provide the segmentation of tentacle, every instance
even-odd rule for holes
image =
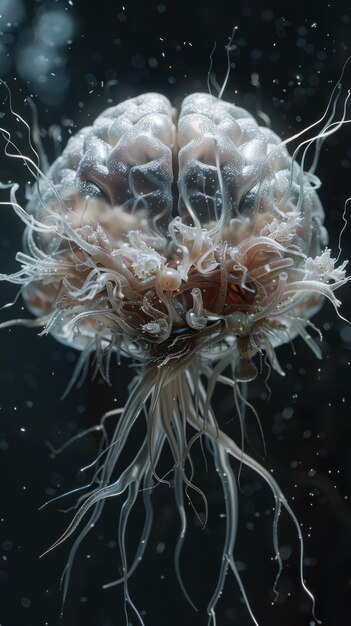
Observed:
[[[151,497],[154,486],[153,480],[153,476],[151,468],[148,468],[144,477],[142,490],[145,513],[145,519],[143,528],[136,553],[131,566],[129,567],[128,571],[125,575],[129,578],[134,574],[143,557],[148,544],[148,542],[152,526],[153,518],[153,508],[151,502]],[[124,582],[124,576],[103,585],[103,589],[107,589],[118,585]],[[164,442],[160,441],[159,444],[161,449]]]
[[[210,423],[207,428],[206,435],[218,441],[221,446],[233,457],[258,473],[264,480],[270,488],[273,494],[276,505],[276,510],[273,525],[273,539],[277,562],[280,563],[279,558],[278,529],[278,523],[280,512],[282,506],[286,509],[297,531],[300,548],[300,563],[299,567],[300,581],[302,587],[312,602],[312,614],[317,623],[322,623],[315,617],[315,599],[312,593],[305,584],[304,577],[304,567],[303,563],[304,557],[304,543],[301,528],[295,515],[279,486],[271,474],[259,463],[238,447],[233,440],[229,437],[221,430],[217,431]],[[191,420],[194,427],[198,427],[195,421]],[[202,418],[197,418],[200,422]]]
[[[183,473],[177,465],[174,471],[174,490],[178,513],[180,518],[180,529],[174,555],[175,570],[178,582],[184,596],[192,607],[197,611],[197,608],[191,599],[187,591],[181,574],[180,563],[181,554],[187,530],[187,520],[184,505],[184,492]],[[184,433],[182,426],[182,419],[178,412],[178,414],[174,420],[174,427],[180,454],[183,460],[186,456],[186,451]]]
[[[236,481],[229,460],[226,450],[219,445],[217,439],[210,438],[213,446],[216,466],[222,485],[226,510],[226,534],[221,566],[216,589],[208,606],[208,613],[210,617],[209,624],[214,623],[215,609],[217,603],[222,593],[229,564],[237,581],[246,606],[253,621],[255,626],[259,626],[251,608],[242,580],[234,560],[234,552],[238,522],[238,502]]]

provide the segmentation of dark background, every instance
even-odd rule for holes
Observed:
[[[188,93],[207,90],[207,75],[214,42],[213,73],[221,84],[227,69],[224,47],[234,26],[238,26],[231,57],[232,69],[224,97],[240,104],[256,115],[262,110],[270,117],[273,128],[285,138],[320,118],[350,51],[351,11],[348,2],[305,2],[292,9],[292,2],[238,2],[221,0],[139,1],[113,2],[0,0],[0,74],[11,88],[14,109],[32,125],[32,111],[24,99],[32,93],[50,161],[56,156],[52,136],[61,134],[64,145],[70,133],[87,124],[107,106],[146,91],[160,91],[177,103]],[[127,362],[112,369],[112,387],[97,378],[59,400],[74,368],[77,355],[48,337],[38,337],[33,330],[17,328],[1,330],[0,397],[1,523],[0,626],[118,626],[124,622],[122,589],[101,590],[102,584],[117,577],[120,559],[116,545],[119,501],[108,502],[103,520],[81,547],[74,568],[66,610],[61,620],[59,580],[70,549],[67,543],[40,560],[38,556],[61,534],[72,514],[61,514],[57,503],[39,512],[38,507],[54,495],[78,485],[78,469],[93,460],[97,447],[96,435],[85,437],[54,458],[45,442],[61,447],[73,435],[98,423],[103,412],[124,402],[132,373]],[[262,462],[273,471],[302,525],[305,543],[305,577],[317,600],[317,614],[326,626],[347,626],[351,616],[351,511],[350,492],[351,478],[350,373],[351,329],[327,303],[314,321],[323,331],[323,360],[318,362],[301,340],[277,352],[287,376],[270,375],[270,398],[265,383],[266,371],[250,388],[250,398],[259,413],[266,438],[267,456]],[[189,531],[182,560],[183,578],[199,610],[196,614],[180,594],[171,559],[178,530],[178,519],[172,491],[163,485],[154,493],[155,522],[145,559],[130,584],[132,595],[148,626],[206,626],[206,602],[213,589],[223,537],[223,500],[209,459],[208,471],[200,453],[198,479],[208,495],[210,514],[207,528],[201,531],[191,507],[188,511]],[[276,570],[272,557],[272,496],[259,479],[245,470],[240,479],[240,523],[235,558],[240,564],[243,581],[260,626],[314,626],[309,603],[298,582],[298,544],[295,530],[286,515],[281,516],[279,537],[284,563],[278,603],[272,607],[272,589]],[[333,251],[336,256],[345,201],[351,194],[351,128],[346,124],[323,148],[318,173],[323,183],[321,194]],[[0,207],[0,272],[15,271],[14,254],[20,247],[22,226],[9,207]],[[217,610],[218,626],[246,626],[252,623],[242,602],[236,582],[230,574]],[[9,115],[7,93],[5,86],[0,87],[1,125],[11,131],[24,152],[30,152],[24,127]],[[231,394],[220,393],[216,399],[216,411],[222,427],[237,438]],[[0,156],[1,180],[26,181],[23,165]],[[255,458],[262,459],[262,447],[254,418],[248,415],[248,430],[252,443],[246,447]],[[351,319],[351,293],[346,285],[341,294],[343,315]],[[132,553],[137,544],[140,516],[137,508],[128,546]],[[350,228],[348,224],[342,240],[342,260],[351,254]],[[0,298],[3,304],[14,298],[17,290],[2,282]],[[0,312],[3,320],[22,314],[20,301],[13,309]],[[341,106],[351,79],[351,62],[343,79]],[[261,90],[251,84],[253,72],[259,76]],[[130,625],[139,622],[130,614]]]

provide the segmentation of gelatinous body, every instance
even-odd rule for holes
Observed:
[[[172,332],[208,329],[223,319],[228,332],[224,338],[243,359],[263,348],[276,365],[272,348],[305,328],[304,321],[316,311],[329,278],[328,259],[306,268],[307,259],[316,257],[326,243],[322,208],[314,188],[315,180],[293,163],[284,144],[270,129],[260,127],[245,110],[206,94],[195,94],[185,99],[177,123],[176,113],[165,97],[155,94],[147,94],[111,108],[99,116],[92,127],[85,128],[69,141],[62,155],[51,167],[46,180],[40,180],[27,209],[40,222],[57,223],[40,236],[40,251],[50,255],[52,269],[45,267],[45,280],[36,275],[40,266],[35,258],[29,262],[30,283],[24,295],[28,305],[38,316],[59,309],[60,315],[50,327],[57,338],[81,349],[97,335],[109,341],[119,336],[126,352],[131,338],[142,341],[144,350],[162,354],[162,343],[173,343]],[[77,319],[77,314],[86,310],[88,302],[91,314]]]
[[[188,95],[178,113],[164,96],[148,93],[108,109],[72,139],[45,176],[40,173],[25,211],[16,205],[14,189],[11,203],[26,223],[25,251],[16,255],[23,268],[6,279],[22,284],[24,299],[41,324],[60,341],[83,351],[78,370],[93,351],[104,375],[108,378],[109,357],[114,350],[140,364],[130,395],[92,483],[80,499],[80,508],[58,545],[76,530],[89,511],[91,515],[74,543],[68,565],[69,573],[77,547],[89,528],[100,517],[105,499],[128,490],[118,529],[126,600],[137,611],[129,596],[127,582],[145,548],[151,523],[150,494],[163,444],[168,441],[173,457],[174,490],[181,521],[176,568],[185,531],[184,490],[202,493],[192,481],[191,448],[200,437],[209,441],[225,498],[227,530],[217,585],[208,604],[209,622],[215,624],[215,609],[229,566],[233,571],[250,612],[255,621],[233,558],[237,521],[237,497],[234,471],[229,462],[230,456],[256,471],[270,487],[275,498],[274,551],[280,568],[277,526],[281,506],[288,510],[302,540],[297,520],[272,475],[226,435],[210,404],[216,383],[233,387],[238,418],[245,403],[239,385],[256,377],[255,356],[260,353],[275,370],[282,374],[274,349],[299,334],[319,357],[319,347],[309,334],[310,319],[326,297],[338,308],[334,290],[345,282],[345,263],[336,269],[328,249],[323,210],[316,192],[319,182],[312,172],[305,172],[289,154],[285,143],[269,129],[260,127],[248,111],[207,94]],[[135,560],[129,565],[124,540],[130,513],[142,487],[147,518]],[[114,471],[134,422],[143,414],[147,424],[147,436],[138,453],[116,478]],[[315,139],[318,143],[328,132],[327,125]]]

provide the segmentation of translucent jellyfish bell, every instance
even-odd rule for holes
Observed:
[[[97,457],[97,487],[90,484],[69,527],[54,545],[60,544],[76,531],[90,509],[92,515],[74,542],[65,575],[64,595],[75,554],[90,525],[101,516],[105,499],[124,493],[127,515],[120,515],[119,545],[124,575],[113,584],[124,582],[126,605],[144,622],[128,593],[128,580],[146,548],[151,525],[151,493],[161,452],[167,441],[172,453],[175,497],[182,524],[176,555],[176,571],[183,591],[179,561],[186,525],[184,490],[197,492],[207,505],[206,496],[194,482],[189,452],[199,439],[208,441],[221,484],[226,508],[226,535],[216,587],[208,603],[209,624],[215,625],[215,611],[228,568],[232,569],[253,621],[257,624],[233,557],[237,524],[237,495],[235,474],[230,462],[230,456],[260,475],[274,495],[273,546],[279,574],[282,568],[277,533],[280,510],[284,506],[296,527],[301,549],[300,581],[314,605],[314,598],[305,585],[302,568],[303,543],[298,521],[271,473],[225,434],[210,402],[216,385],[232,386],[239,420],[248,403],[241,391],[241,383],[257,376],[255,357],[260,354],[277,373],[283,374],[274,349],[299,335],[320,358],[320,349],[308,330],[315,327],[309,321],[326,297],[338,309],[334,290],[345,283],[345,262],[336,268],[327,243],[323,209],[316,193],[319,182],[312,171],[303,171],[306,151],[316,144],[317,154],[324,138],[344,122],[327,121],[317,134],[303,144],[301,167],[289,154],[286,143],[269,129],[261,127],[246,110],[207,94],[193,94],[185,99],[178,115],[166,98],[158,94],[146,94],[105,110],[93,124],[76,133],[45,176],[40,172],[25,211],[16,202],[15,187],[11,194],[12,206],[26,224],[25,249],[16,256],[22,268],[16,273],[2,278],[22,285],[26,305],[40,319],[36,322],[62,342],[82,351],[75,377],[93,352],[106,379],[112,351],[138,362],[139,366],[124,410],[108,414],[120,416],[104,454]],[[133,563],[128,562],[124,541],[130,511],[142,490],[147,520]],[[116,478],[114,470],[135,422],[143,414],[147,424],[147,435],[139,450]]]
[[[37,221],[57,224],[52,231],[40,235],[40,249],[55,255],[56,262],[51,261],[55,274],[50,280],[30,282],[25,295],[28,306],[36,315],[47,314],[50,301],[57,305],[57,291],[61,290],[60,318],[50,326],[56,337],[78,347],[84,347],[83,334],[89,341],[97,329],[92,315],[76,317],[76,308],[100,300],[108,285],[122,295],[109,302],[118,321],[113,333],[118,333],[121,319],[128,324],[128,333],[122,332],[124,342],[130,338],[162,343],[176,330],[198,329],[193,306],[206,327],[223,318],[231,328],[225,341],[239,336],[249,344],[248,352],[253,354],[263,348],[274,365],[276,361],[271,348],[302,332],[308,317],[314,313],[322,301],[320,290],[304,290],[306,257],[318,255],[327,240],[323,223],[323,209],[309,177],[290,157],[286,147],[271,130],[259,126],[248,111],[207,94],[193,94],[184,100],[176,129],[176,113],[166,98],[157,94],[146,94],[105,110],[93,124],[70,139],[62,155],[49,170],[47,179],[40,179],[27,208]],[[175,295],[161,277],[177,272]],[[237,328],[238,318],[245,319],[246,333]],[[130,302],[135,299],[141,303],[137,310],[132,312]],[[291,282],[300,293],[292,297]],[[26,235],[33,237],[30,226]],[[62,277],[67,287],[62,291]],[[81,265],[75,262],[78,255]]]

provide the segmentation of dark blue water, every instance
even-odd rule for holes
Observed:
[[[293,9],[290,2],[164,1],[109,2],[0,0],[0,75],[9,85],[14,109],[33,126],[32,109],[24,100],[33,95],[45,150],[51,162],[72,133],[91,122],[105,107],[146,91],[160,91],[176,103],[193,91],[206,91],[211,52],[216,41],[210,85],[215,93],[227,70],[224,47],[235,25],[239,26],[231,55],[231,72],[225,95],[259,116],[263,110],[277,132],[285,138],[320,118],[350,51],[351,10],[348,2],[312,2]],[[59,400],[74,369],[77,353],[29,329],[1,330],[0,392],[1,526],[2,559],[0,565],[0,626],[118,626],[124,623],[122,588],[102,592],[101,585],[119,576],[120,559],[116,542],[120,502],[108,502],[103,520],[83,544],[77,556],[64,615],[60,620],[61,596],[58,583],[69,552],[66,544],[39,561],[39,557],[66,527],[72,513],[60,513],[67,503],[55,504],[39,512],[38,507],[52,497],[82,483],[79,468],[94,460],[98,439],[93,435],[77,442],[55,458],[46,442],[58,448],[81,430],[97,424],[102,414],[125,401],[132,374],[128,362],[112,366],[112,386],[89,378],[63,400]],[[300,339],[277,352],[287,375],[283,380],[274,372],[269,379],[270,395],[265,384],[266,370],[250,387],[250,397],[261,418],[268,453],[265,459],[255,419],[249,417],[247,450],[274,472],[302,525],[306,548],[305,577],[317,600],[317,614],[326,626],[346,626],[350,621],[351,518],[350,413],[351,329],[327,303],[314,321],[323,331],[323,361],[317,361]],[[180,592],[173,568],[173,555],[179,524],[172,490],[162,485],[154,493],[155,522],[146,556],[131,583],[132,595],[148,626],[206,626],[206,602],[213,589],[224,530],[222,497],[214,473],[200,452],[196,458],[200,482],[208,494],[210,514],[207,527],[202,531],[192,508],[187,508],[189,529],[182,560],[183,579],[199,611],[194,612]],[[243,470],[240,482],[240,523],[235,559],[240,565],[244,585],[261,626],[313,626],[309,602],[298,583],[298,545],[292,524],[283,516],[279,532],[284,568],[279,586],[280,596],[276,606],[271,605],[275,572],[271,534],[273,501],[270,494],[256,477]],[[333,253],[337,254],[345,200],[351,195],[350,127],[346,125],[324,145],[317,173],[323,182],[321,193]],[[14,255],[21,247],[21,225],[9,207],[0,207],[0,273],[16,270]],[[229,575],[218,609],[218,626],[252,624],[234,579]],[[30,150],[25,130],[9,113],[8,91],[0,85],[0,124],[11,132],[24,152]],[[1,181],[17,180],[23,185],[28,178],[22,165],[3,156],[4,141],[0,147]],[[221,424],[236,437],[231,393],[216,397],[216,409]],[[137,507],[127,546],[131,554],[138,542],[142,513]],[[351,319],[351,296],[347,285],[340,295],[344,317]],[[1,305],[14,298],[17,290],[2,282],[0,292]],[[351,249],[349,224],[342,239],[342,258],[349,258]],[[342,85],[350,86],[351,70],[348,66]],[[23,316],[20,299],[12,310]],[[4,320],[15,315],[6,309],[1,312]]]

